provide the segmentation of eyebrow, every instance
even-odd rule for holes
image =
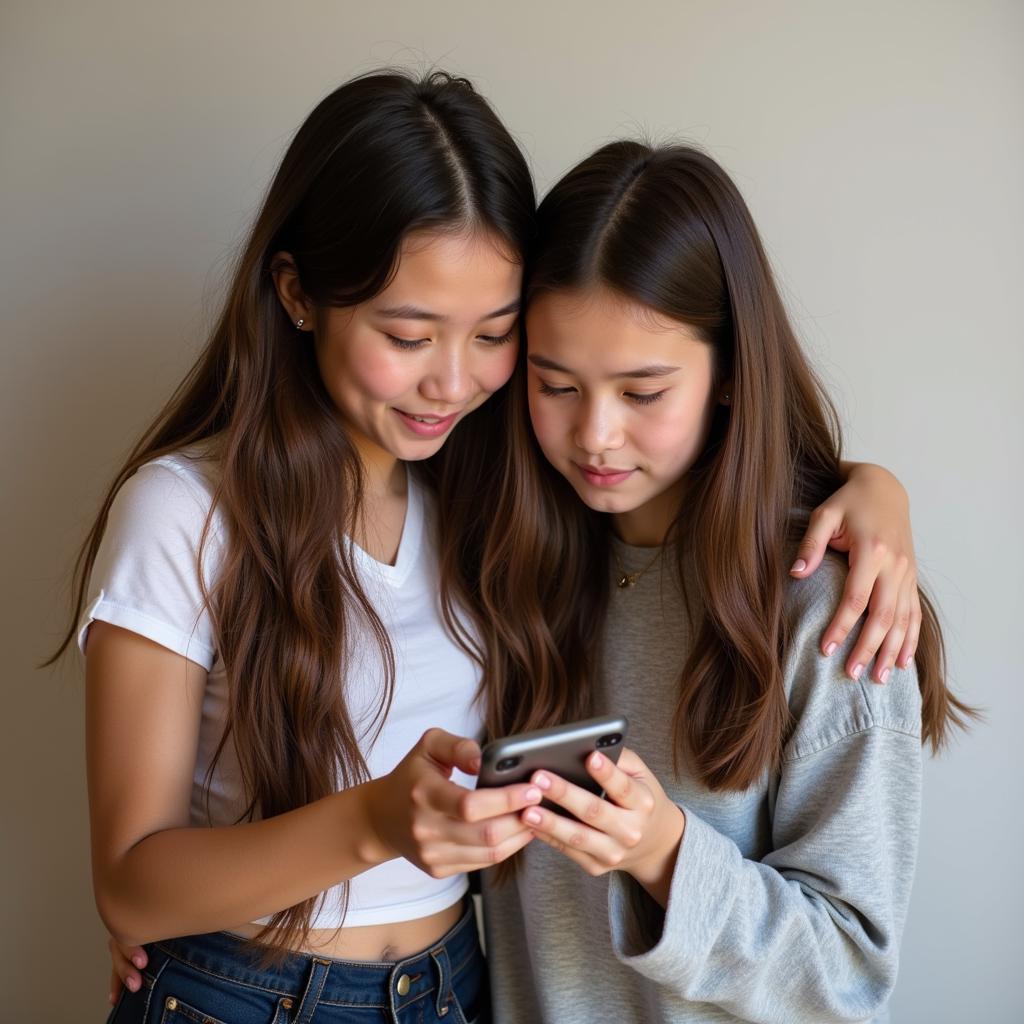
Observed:
[[[447,315],[434,312],[412,305],[406,305],[380,308],[376,310],[378,314],[386,318],[443,322],[449,319]],[[517,298],[499,309],[480,317],[478,322],[494,319],[520,311],[521,301]]]
[[[613,375],[613,379],[634,378],[658,378],[666,376],[678,371],[680,367],[661,364],[653,364]],[[554,361],[543,356],[535,355],[529,355],[528,359],[530,363],[541,369],[572,374],[571,370]]]

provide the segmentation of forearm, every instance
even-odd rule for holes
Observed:
[[[774,822],[778,846],[759,861],[744,858],[735,843],[690,811],[665,912],[661,912],[616,877],[610,892],[613,945],[621,960],[684,1001],[711,1003],[745,1019],[779,1022],[801,1019],[840,1022],[869,1019],[883,1007],[895,979],[900,935],[910,890],[919,802],[920,740],[885,729],[870,729],[787,767]]]
[[[165,938],[229,928],[288,908],[391,858],[375,837],[365,809],[374,785],[373,781],[331,795],[299,809],[261,821],[214,828],[173,828],[151,834],[115,859],[94,851],[94,886],[99,912],[112,935],[123,944],[139,944]]]

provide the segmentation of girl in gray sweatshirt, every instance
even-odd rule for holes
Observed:
[[[791,329],[750,214],[733,183],[715,162],[695,149],[614,143],[596,152],[558,183],[541,206],[539,251],[530,270],[525,350],[507,424],[513,450],[501,495],[490,505],[479,598],[492,615],[481,621],[488,661],[489,733],[503,736],[600,712],[627,715],[631,733],[617,766],[597,752],[586,766],[607,794],[603,800],[547,771],[532,779],[569,816],[533,806],[520,815],[538,840],[485,879],[485,915],[496,1021],[557,1024],[753,1021],[787,1023],[886,1020],[916,861],[923,740],[937,747],[972,712],[945,687],[941,634],[927,598],[903,649],[882,648],[874,666],[858,662],[857,631],[822,653],[816,642],[845,583],[845,566],[830,561],[809,581],[785,577],[805,515],[839,482],[840,449],[835,413],[810,370]],[[909,595],[893,596],[893,616],[912,618]],[[544,458],[532,458],[527,415]]]

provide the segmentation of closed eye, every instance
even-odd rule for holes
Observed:
[[[403,350],[409,351],[417,349],[428,343],[430,339],[423,338],[419,339],[407,339],[398,337],[388,333],[384,332],[389,341],[397,347]]]
[[[665,393],[665,390],[659,392],[642,394],[638,393],[624,393],[624,396],[628,398],[635,403],[641,405],[649,405],[661,399]]]
[[[499,336],[487,335],[477,335],[481,340],[493,346],[499,346],[508,343],[513,340],[516,335],[517,323],[513,323],[507,332]]]
[[[544,395],[553,396],[566,395],[576,390],[571,387],[559,388],[553,387],[540,380],[538,387],[539,392]]]

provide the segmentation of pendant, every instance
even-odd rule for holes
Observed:
[[[636,573],[623,573],[619,579],[617,585],[619,589],[625,589],[635,585],[640,574]]]

